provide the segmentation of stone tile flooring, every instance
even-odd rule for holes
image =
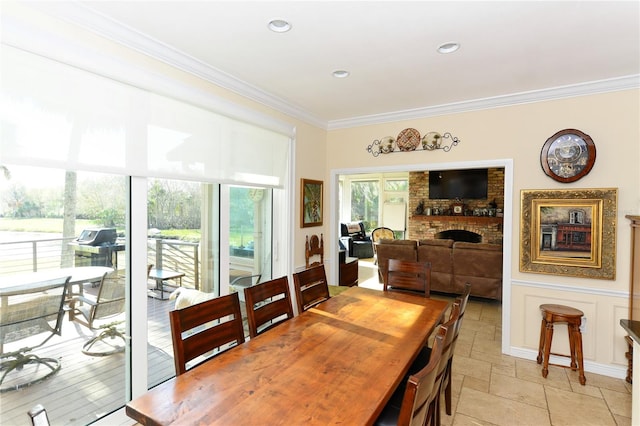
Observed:
[[[453,363],[453,385],[452,396],[453,412],[451,416],[445,415],[443,402],[442,424],[446,426],[489,425],[529,425],[578,426],[631,425],[631,385],[622,380],[586,372],[587,382],[585,386],[579,384],[577,372],[551,365],[547,379],[541,376],[541,367],[536,362],[501,354],[501,303],[472,298],[468,305],[456,348]],[[360,286],[374,288],[381,288],[372,272],[376,266],[360,263]]]

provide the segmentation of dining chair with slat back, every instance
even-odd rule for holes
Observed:
[[[253,338],[262,333],[280,324],[294,316],[289,287],[288,277],[284,276],[283,277],[264,282],[244,289],[244,295],[246,303],[246,308],[250,337]]]
[[[240,308],[238,293],[231,294],[215,298],[180,309],[175,309],[169,312],[173,346],[176,375],[180,375],[188,371],[187,364],[195,360],[195,365],[190,365],[189,369],[212,358],[231,346],[209,356],[213,351],[228,345],[239,345],[245,342],[242,318]]]
[[[305,249],[305,262],[306,268],[319,265],[324,263],[324,251],[323,234],[320,234],[320,238],[316,235],[306,236]],[[313,261],[315,255],[317,256],[315,261]]]
[[[296,294],[296,301],[298,309],[298,314],[330,298],[324,265],[319,265],[293,274],[294,282],[294,286]]]
[[[463,321],[464,316],[470,295],[471,285],[470,283],[465,283],[465,290],[461,296],[457,297],[454,303],[459,306],[459,315],[454,332],[453,340],[450,352],[448,357],[448,361],[444,381],[445,406],[447,415],[452,415],[452,399],[451,395],[452,389],[452,365],[454,352],[458,337]]]
[[[383,280],[383,288],[385,292],[389,290],[411,292],[424,295],[426,297],[430,297],[430,288],[431,266],[429,262],[421,262],[393,259],[389,259],[388,267],[386,271],[386,275]]]
[[[431,424],[430,419],[434,418],[434,412],[437,407],[435,400],[439,394],[437,392],[440,368],[443,363],[443,353],[448,331],[447,327],[440,327],[434,341],[433,349],[428,363],[425,367],[408,378],[406,385],[402,384],[393,396],[398,395],[398,398],[392,397],[382,411],[375,423],[376,426],[409,426]]]
[[[453,356],[455,345],[455,340],[461,324],[460,310],[462,298],[457,298],[451,306],[450,314],[446,322],[440,325],[448,330],[442,344],[444,344],[441,363],[441,370],[438,374],[438,380],[437,398],[434,397],[436,405],[431,421],[427,423],[434,425],[440,425],[440,400],[439,396],[445,388],[450,372],[450,360]],[[423,369],[430,361],[433,344],[431,348],[427,346],[423,347],[410,367],[408,374],[405,378],[405,382],[412,375]],[[439,328],[436,334],[441,332],[441,328]]]

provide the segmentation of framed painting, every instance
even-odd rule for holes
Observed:
[[[521,190],[521,238],[520,271],[582,277],[615,280],[616,243],[617,188],[602,189],[546,190]]]
[[[306,227],[321,226],[323,222],[323,181],[305,179],[301,179],[301,227],[304,228]]]

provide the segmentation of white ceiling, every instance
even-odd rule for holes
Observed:
[[[330,128],[469,109],[593,92],[640,87],[640,1],[535,1],[531,2],[439,1],[287,1],[92,1],[77,2],[43,2],[40,6],[57,15],[74,21],[116,40],[306,121]],[[290,32],[278,34],[267,30],[267,23],[274,18],[288,20],[293,27]],[[456,53],[445,55],[436,52],[438,44],[457,41],[462,46]],[[335,79],[330,73],[339,69],[350,70],[350,78]]]

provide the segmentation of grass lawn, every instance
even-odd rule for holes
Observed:
[[[63,219],[51,218],[28,218],[24,219],[16,218],[0,218],[0,231],[27,232],[62,233],[63,223]],[[75,235],[79,235],[83,229],[96,227],[94,221],[88,220],[77,219],[75,226]]]

